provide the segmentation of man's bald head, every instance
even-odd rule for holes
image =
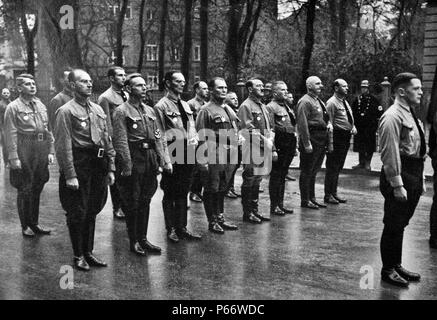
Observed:
[[[348,91],[348,83],[343,79],[336,79],[333,83],[333,88],[334,92],[342,98],[343,98],[347,95]]]
[[[323,86],[322,82],[320,78],[316,76],[311,76],[307,78],[306,83],[307,91],[317,96],[320,95]]]
[[[73,69],[68,76],[68,79],[72,89],[74,90],[76,96],[86,97],[90,97],[92,93],[92,91],[93,83],[89,74],[85,71],[81,69]]]

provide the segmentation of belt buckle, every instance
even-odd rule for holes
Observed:
[[[104,154],[104,149],[103,148],[99,148],[98,150],[97,157],[99,158],[103,158]]]
[[[149,149],[150,148],[149,143],[144,142],[143,144],[142,142],[142,148],[145,149]]]
[[[37,139],[39,142],[44,141],[44,134],[42,133],[38,133],[37,138]]]

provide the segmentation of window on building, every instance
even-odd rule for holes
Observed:
[[[109,7],[112,12],[113,16],[118,16],[120,9],[118,5],[111,5]],[[127,8],[125,16],[125,19],[128,20],[132,18],[132,9],[131,5],[128,5]]]
[[[179,61],[180,59],[180,49],[178,47],[174,47],[172,51],[173,60],[175,61]]]
[[[194,61],[200,61],[200,47],[201,46],[198,45],[194,46]]]
[[[147,9],[146,16],[147,20],[149,21],[154,20],[154,11],[153,11],[149,9],[148,11]]]
[[[152,75],[148,74],[147,77],[147,85],[149,89],[158,89],[158,75]]]
[[[158,59],[158,46],[154,44],[148,44],[146,47],[146,60],[149,61],[157,61]]]

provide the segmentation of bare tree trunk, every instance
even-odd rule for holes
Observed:
[[[332,47],[336,52],[338,48],[338,37],[339,33],[338,26],[337,5],[337,0],[328,0],[328,4],[330,17],[331,39],[331,43]]]
[[[239,39],[239,30],[243,7],[244,7],[244,1],[240,0],[229,0],[230,7],[228,12],[229,16],[229,20],[228,39],[226,47],[227,64],[228,74],[228,82],[232,85],[236,83],[238,79],[240,63],[241,61],[239,51],[239,47],[241,39]]]
[[[345,51],[346,47],[346,32],[348,28],[348,23],[347,8],[349,1],[347,0],[340,0],[339,11],[339,25],[338,32],[339,30],[338,37],[338,49],[341,51]]]
[[[306,79],[308,78],[312,53],[314,44],[314,26],[316,7],[317,0],[308,0],[307,4],[306,25],[306,29],[305,44],[303,54],[302,77],[301,85],[300,88],[302,93],[306,91]]]
[[[183,75],[185,76],[186,80],[185,90],[189,89],[190,75],[191,54],[192,48],[192,16],[193,0],[185,0],[185,18],[184,37],[184,41],[183,52],[181,62],[181,70]]]
[[[120,9],[119,16],[118,16],[116,32],[117,32],[116,39],[116,65],[119,66],[123,66],[123,26],[128,5],[129,1],[130,0],[122,0],[122,5]]]
[[[168,0],[162,0],[161,24],[160,29],[160,35],[159,56],[159,86],[161,91],[164,90],[164,82],[163,84],[165,61],[165,51],[166,29],[167,20],[168,8]]]
[[[52,66],[53,70],[51,70],[53,79],[56,87],[60,90],[62,86],[59,82],[59,79],[62,72],[69,68],[84,68],[83,61],[78,39],[77,17],[74,20],[74,24],[73,29],[62,29],[59,24],[59,14],[60,8],[64,5],[68,5],[72,6],[75,13],[79,12],[78,0],[46,0],[40,2],[42,11],[41,17],[42,27],[42,31],[46,40],[49,45],[50,57],[50,63]]]
[[[143,65],[144,60],[145,42],[146,41],[144,31],[144,12],[145,8],[146,0],[141,0],[139,16],[139,27],[140,43],[140,47],[139,58],[137,68],[137,72],[141,73]]]
[[[35,24],[31,31],[27,24],[26,12],[27,8],[26,8],[23,0],[20,0],[20,17],[21,25],[23,32],[26,44],[27,60],[27,73],[35,75],[35,45],[34,40],[36,36],[38,28],[39,19],[37,13],[35,13]]]
[[[200,17],[200,53],[201,57],[200,66],[200,78],[205,81],[208,79],[208,18],[209,20],[208,14],[209,0],[201,0]]]

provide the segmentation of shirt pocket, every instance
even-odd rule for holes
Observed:
[[[401,134],[400,145],[400,149],[408,155],[413,155],[415,152],[414,148],[415,144],[415,140],[417,139],[413,124],[409,122],[404,122],[402,123]]]
[[[287,120],[287,114],[285,112],[281,111],[274,113],[274,117],[275,123],[281,125],[285,125]]]
[[[223,129],[229,129],[231,125],[229,121],[225,116],[218,114],[213,114],[212,117],[214,128],[214,129],[218,130]]]
[[[72,114],[72,116],[71,118],[73,131],[81,132],[85,132],[90,130],[90,119],[88,115],[80,115]]]
[[[34,112],[30,111],[22,110],[18,110],[17,115],[17,125],[22,128],[26,128],[35,127],[35,121],[34,116],[35,116]]]
[[[126,124],[128,132],[129,133],[133,135],[137,136],[142,134],[143,126],[143,120],[141,117],[127,116],[126,120]]]
[[[173,127],[177,127],[181,126],[179,124],[180,112],[168,111],[166,111],[166,117],[172,125]]]
[[[99,129],[103,132],[106,131],[107,131],[107,115],[105,114],[97,113],[97,117],[96,117],[98,124]]]
[[[257,111],[252,111],[253,123],[256,129],[263,129],[263,126],[261,126],[262,122],[262,118],[263,116],[261,112]]]

